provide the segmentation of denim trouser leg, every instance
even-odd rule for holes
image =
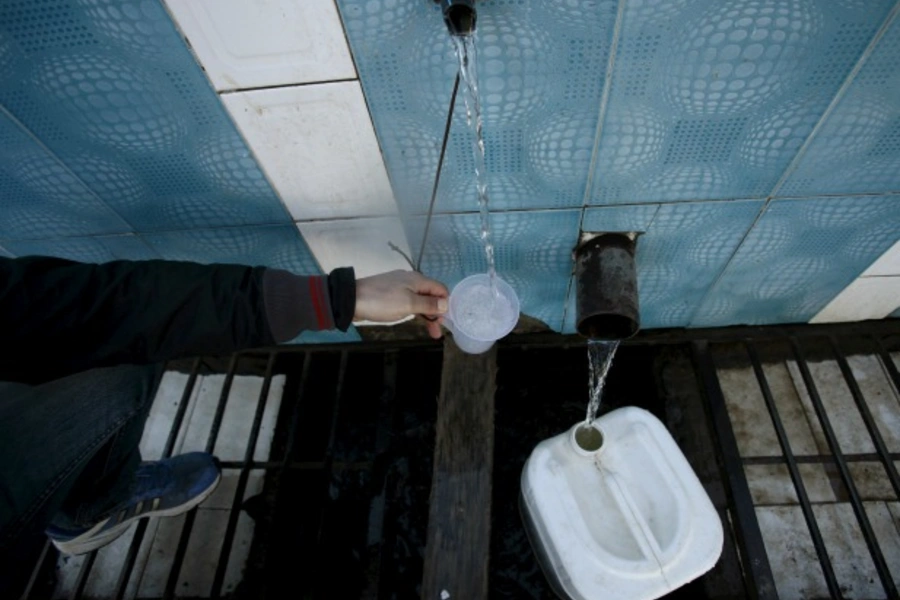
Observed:
[[[145,422],[163,370],[161,365],[123,366],[95,369],[35,386],[13,383],[0,383],[0,549],[2,556],[15,549],[18,540],[42,531],[50,522],[65,527],[88,525],[103,517],[117,504],[127,498],[140,457],[138,447]]]

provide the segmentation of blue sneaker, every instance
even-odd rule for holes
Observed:
[[[45,531],[53,544],[60,552],[71,555],[83,554],[109,544],[125,532],[132,523],[141,518],[155,516],[175,516],[186,512],[206,499],[214,490],[220,481],[221,475],[216,459],[210,453],[194,452],[158,461],[144,463],[137,469],[135,489],[130,499],[114,510],[110,516],[91,527],[73,531],[50,526]]]

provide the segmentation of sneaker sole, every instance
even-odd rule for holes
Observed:
[[[52,544],[62,553],[73,556],[87,553],[100,548],[110,543],[125,533],[132,524],[142,518],[157,517],[170,517],[183,514],[201,503],[212,494],[220,482],[221,478],[220,472],[214,481],[207,489],[183,504],[166,509],[148,512],[125,520],[121,523],[103,532],[98,534],[107,521],[103,521],[79,536],[70,540],[64,541],[51,540]]]

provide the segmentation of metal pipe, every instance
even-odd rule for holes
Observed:
[[[637,279],[634,256],[637,233],[618,233],[585,234],[584,240],[574,251],[576,267],[575,275],[576,295],[576,328],[579,334],[591,339],[618,340],[632,337],[639,330],[639,309]]]
[[[459,37],[466,37],[472,35],[476,31],[477,12],[475,8],[475,0],[435,0],[441,7],[445,23],[451,36]]]

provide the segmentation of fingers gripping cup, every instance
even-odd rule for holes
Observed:
[[[515,292],[508,284],[496,275],[494,280],[496,292],[492,288],[489,274],[477,274],[464,279],[455,286],[450,295],[448,311],[444,323],[453,334],[455,343],[463,351],[470,354],[479,354],[487,351],[499,339],[507,335],[514,327],[518,321],[519,313],[519,301]]]

